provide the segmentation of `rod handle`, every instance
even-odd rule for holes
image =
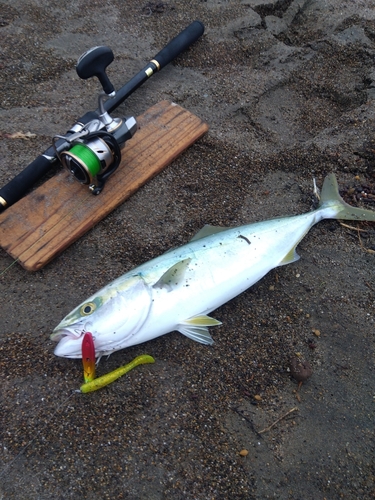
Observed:
[[[154,58],[152,62],[156,61],[157,62],[156,66],[160,66],[156,69],[160,70],[174,59],[181,53],[184,51],[200,37],[203,33],[205,28],[202,22],[197,20],[193,22],[168,43]]]
[[[0,188],[0,212],[1,212],[21,199],[31,186],[48,172],[52,166],[51,160],[45,156],[40,155],[22,171],[4,186],[5,187]]]

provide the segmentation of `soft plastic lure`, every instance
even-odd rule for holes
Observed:
[[[92,380],[83,384],[80,388],[80,392],[85,393],[92,392],[102,388],[116,380],[128,372],[132,369],[141,364],[154,363],[155,361],[153,357],[149,355],[140,355],[131,362],[107,374]]]
[[[82,345],[82,356],[84,379],[85,383],[92,382],[95,378],[95,348],[93,338],[91,332],[86,332],[83,338]]]

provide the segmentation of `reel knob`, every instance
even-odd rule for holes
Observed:
[[[87,79],[96,76],[99,80],[103,88],[104,92],[108,95],[114,94],[115,90],[106,73],[105,70],[110,63],[114,60],[114,55],[111,49],[106,46],[97,46],[90,49],[80,56],[76,66],[76,70],[79,77],[83,79]]]

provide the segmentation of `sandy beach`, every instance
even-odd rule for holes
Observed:
[[[128,270],[190,240],[204,225],[231,226],[307,212],[313,208],[313,178],[320,189],[327,173],[335,172],[342,197],[352,205],[375,210],[375,2],[360,0],[174,0],[163,2],[114,1],[0,0],[1,70],[0,186],[4,185],[50,145],[54,134],[64,134],[80,115],[97,107],[98,80],[79,80],[75,70],[77,58],[90,47],[108,44],[116,57],[107,72],[117,89],[130,79],[170,40],[197,18],[205,24],[205,33],[196,43],[142,86],[121,105],[113,115],[139,115],[160,100],[175,102],[209,124],[209,131],[162,172],[39,272],[27,272],[0,248],[1,323],[0,328],[0,499],[29,500],[181,500],[324,500],[375,499],[375,334],[375,224],[326,220],[313,227],[297,248],[301,260],[273,270],[254,286],[212,313],[223,325],[211,329],[214,345],[204,346],[174,332],[103,358],[96,371],[101,376],[143,354],[154,356],[155,364],[140,366],[102,390],[88,394],[76,392],[82,382],[82,361],[55,357],[49,335],[62,318],[86,298]],[[290,361],[297,355],[312,366],[312,376],[299,388],[290,371]]]

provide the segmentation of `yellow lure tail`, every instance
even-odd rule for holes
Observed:
[[[122,376],[137,366],[143,364],[154,363],[155,361],[153,357],[149,355],[139,355],[134,360],[127,364],[118,368],[111,372],[81,385],[80,392],[85,393],[92,392],[102,388],[108,385]]]

